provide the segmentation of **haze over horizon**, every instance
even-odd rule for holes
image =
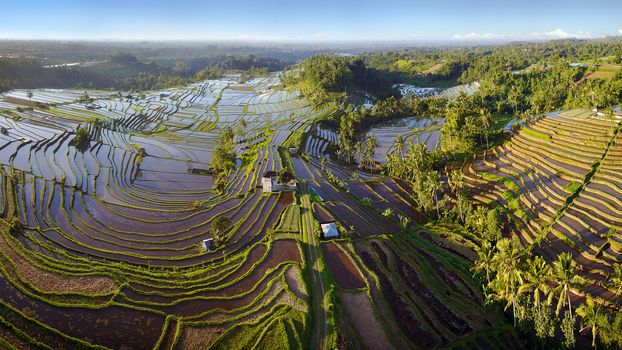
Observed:
[[[622,35],[620,16],[622,12],[622,2],[613,0],[592,1],[588,6],[578,0],[541,2],[534,0],[517,3],[509,0],[468,2],[452,0],[437,3],[417,1],[393,1],[380,3],[368,0],[358,1],[349,0],[336,3],[325,0],[303,3],[276,1],[259,2],[247,0],[231,2],[187,0],[175,2],[174,6],[164,1],[125,1],[113,0],[102,3],[86,3],[70,0],[53,3],[40,0],[14,2],[4,1],[0,33],[0,39],[117,40],[169,41],[174,40],[201,41],[281,42],[306,42],[315,43],[371,41],[422,43],[445,42],[500,42],[522,40],[542,40],[576,38],[583,39]]]

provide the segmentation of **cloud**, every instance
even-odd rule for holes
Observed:
[[[466,34],[456,34],[452,36],[453,40],[471,41],[516,40],[542,40],[565,39],[573,38],[582,39],[590,39],[603,37],[607,34],[594,35],[590,32],[585,31],[567,32],[559,28],[545,32],[532,32],[527,34],[515,33],[503,34],[487,32],[488,33],[477,33],[473,32]],[[622,34],[622,29],[618,29],[618,33]]]
[[[618,34],[622,35],[622,29],[618,29]]]
[[[326,33],[322,32],[313,32],[315,33],[311,33],[311,37],[315,39],[325,39],[329,37],[330,36]]]
[[[540,39],[544,40],[549,39],[565,39],[569,38],[588,39],[593,37],[590,32],[579,31],[572,33],[566,32],[560,28],[555,29],[555,30],[547,32],[533,32],[529,34],[530,38],[535,39]]]
[[[284,38],[279,36],[266,35],[256,34],[240,34],[235,37],[235,39],[245,41],[280,41],[284,40]]]
[[[489,33],[481,33],[470,32],[472,33],[464,34],[456,34],[452,36],[453,41],[454,40],[491,40],[502,39],[506,36],[502,35],[488,32]]]

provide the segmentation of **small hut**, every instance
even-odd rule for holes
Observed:
[[[209,238],[202,241],[202,246],[205,251],[211,251],[214,247],[214,240],[213,238]]]
[[[267,171],[263,173],[262,178],[262,185],[263,191],[264,193],[271,192],[275,189],[277,172],[273,171]]]
[[[331,238],[338,237],[339,233],[336,225],[336,221],[333,216],[320,205],[314,202],[313,208],[317,219],[320,224],[322,231],[322,238]]]

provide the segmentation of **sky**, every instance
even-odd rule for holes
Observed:
[[[622,35],[622,0],[511,0],[410,0],[219,0],[123,0],[93,1],[89,0],[0,0],[0,39],[160,40],[290,42],[347,42],[352,41],[443,42],[538,40],[566,38],[595,38],[613,35]]]

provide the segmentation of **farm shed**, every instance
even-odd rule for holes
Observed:
[[[210,251],[213,249],[214,245],[214,240],[213,238],[209,238],[202,241],[202,246],[205,251]]]
[[[322,233],[325,238],[329,238],[338,237],[339,235],[336,225],[337,224],[333,221],[334,222],[329,222],[321,223]]]
[[[284,191],[295,190],[298,182],[294,179],[286,183],[280,183],[277,178],[277,173],[274,171],[268,171],[262,174],[262,188],[264,193],[276,191]]]
[[[264,193],[268,192],[272,192],[274,188],[275,190],[276,184],[276,175],[277,175],[275,171],[268,171],[262,174],[262,185],[263,191]]]
[[[336,225],[336,221],[332,215],[321,206],[314,202],[313,208],[317,219],[320,224],[322,231],[322,236],[325,238],[329,238],[338,237],[339,233]]]

